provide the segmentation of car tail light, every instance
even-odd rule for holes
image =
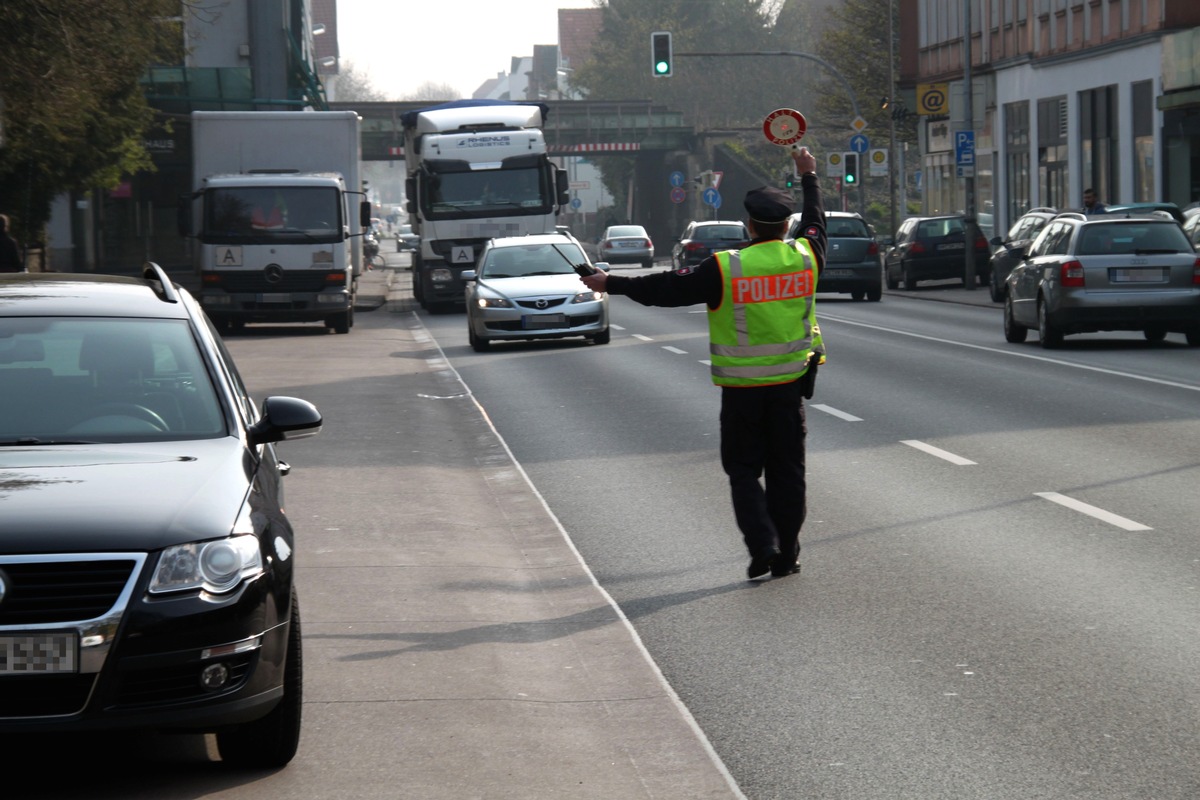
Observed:
[[[646,240],[643,240],[643,246],[647,248],[651,248],[653,245],[652,246],[652,241],[648,239],[644,239]]]
[[[922,243],[918,241],[914,241],[909,250],[909,254],[917,254],[924,253],[926,249]]]
[[[981,235],[976,238],[975,243],[975,249],[978,250],[987,251],[989,248],[987,238]]]
[[[874,241],[869,243],[867,250],[867,255],[877,255],[879,251],[878,244]]]
[[[1197,258],[1194,263],[1193,274],[1193,281],[1192,281],[1194,285],[1200,285],[1200,258]]]
[[[1084,287],[1084,271],[1082,263],[1078,261],[1070,261],[1063,264],[1060,269],[1060,282],[1062,287]]]
[[[704,245],[698,242],[689,242],[684,249],[690,252],[702,252],[707,249]]]

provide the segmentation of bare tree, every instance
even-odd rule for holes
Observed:
[[[458,90],[446,83],[437,83],[428,80],[403,99],[415,101],[446,101],[460,99],[462,95]]]
[[[334,84],[337,101],[383,101],[388,99],[383,91],[377,88],[368,74],[349,59],[340,59],[338,71]]]

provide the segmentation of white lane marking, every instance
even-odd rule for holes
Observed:
[[[623,330],[627,330],[622,326],[610,323],[610,328],[614,330],[625,331]]]
[[[699,363],[703,364],[703,365],[711,367],[712,363],[711,360],[699,360]]]
[[[650,337],[639,334],[632,334],[633,337],[645,341],[655,341]]]
[[[1055,492],[1040,492],[1035,495],[1097,519],[1128,531],[1140,531],[1153,530],[1152,528],[1088,504]]]
[[[810,407],[847,421],[852,422],[862,421],[862,419],[848,413],[823,404],[812,404]]]
[[[821,313],[821,320],[827,319],[844,324],[950,345],[1021,358],[1110,375],[1197,392],[1200,392],[1200,385],[1193,385],[1131,374],[1127,372],[1069,362],[1057,359],[993,347],[973,344],[853,321]]]
[[[687,351],[671,346],[663,346],[663,349],[677,354],[687,354]]]
[[[976,465],[976,462],[961,457],[954,454],[918,440],[902,440],[901,443],[961,466],[970,465]]]

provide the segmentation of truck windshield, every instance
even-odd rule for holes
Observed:
[[[438,172],[428,177],[429,191],[422,196],[422,203],[431,219],[469,216],[504,216],[537,213],[542,214],[551,212],[553,199],[551,188],[542,178],[545,173],[534,165],[527,168],[468,171]]]
[[[337,188],[310,186],[270,187],[225,187],[209,190],[205,195],[203,233],[204,240],[212,243],[273,241],[280,242],[335,242],[341,240],[343,224]]]

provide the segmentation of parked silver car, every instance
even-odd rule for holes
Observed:
[[[880,249],[873,232],[860,214],[854,212],[826,211],[827,250],[825,266],[819,277],[817,291],[823,293],[848,293],[855,300],[879,301],[882,297],[883,273]],[[790,219],[788,237],[794,239],[801,235],[801,214],[794,214]]]
[[[1200,346],[1200,259],[1175,219],[1161,215],[1114,214],[1086,216],[1077,212],[1065,212],[1051,220],[1008,275],[1004,313],[1004,331],[1007,342],[1024,342],[1030,328],[1037,328],[1043,348],[1060,347],[1065,334],[1121,330],[1142,331],[1149,342],[1162,341],[1168,333],[1183,333],[1189,345]]]
[[[465,271],[461,277],[467,284],[466,301],[468,340],[475,351],[485,352],[493,341],[525,340],[582,336],[596,344],[607,344],[610,340],[608,294],[587,289],[578,277],[577,267],[590,270],[592,266],[578,241],[568,234],[556,233],[493,239],[483,249],[477,262],[477,269]]]

